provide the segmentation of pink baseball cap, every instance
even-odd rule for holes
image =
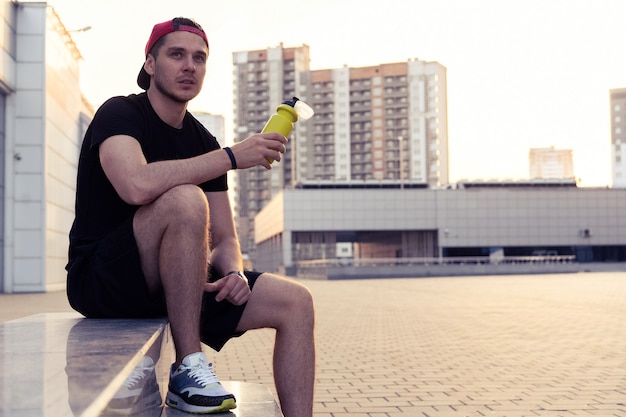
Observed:
[[[154,27],[145,48],[145,56],[147,57],[150,51],[156,42],[164,36],[175,31],[185,31],[196,34],[202,38],[208,46],[208,39],[203,29],[191,19],[181,18],[176,18],[157,24]],[[137,78],[137,83],[142,89],[147,90],[150,85],[150,75],[147,73],[142,64],[142,66]]]

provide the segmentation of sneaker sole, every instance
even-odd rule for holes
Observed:
[[[175,394],[168,392],[166,398],[166,404],[170,407],[194,414],[205,414],[214,413],[231,410],[237,407],[235,399],[232,398],[224,400],[219,406],[198,406],[189,404]]]

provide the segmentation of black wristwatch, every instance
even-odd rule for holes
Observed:
[[[229,271],[226,275],[226,276],[233,275],[237,275],[241,278],[245,280],[247,280],[247,279],[243,272],[238,270],[232,270],[234,271]]]

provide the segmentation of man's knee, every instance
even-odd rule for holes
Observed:
[[[172,188],[164,193],[158,198],[151,203],[140,208],[135,215],[134,222],[135,235],[140,239],[147,236],[144,231],[154,231],[158,235],[170,226],[188,225],[195,229],[201,230],[205,228],[209,221],[209,210],[207,201],[205,195],[199,187],[192,185],[180,185]],[[150,238],[149,233],[147,238]]]
[[[187,185],[180,185],[172,188],[164,193],[159,199],[159,201],[174,219],[184,220],[192,218],[197,218],[202,220],[208,217],[209,211],[208,205],[206,197],[201,189],[194,185],[189,184]]]
[[[305,324],[308,323],[312,325],[314,322],[315,311],[314,310],[314,301],[313,296],[309,289],[303,285],[293,282],[294,288],[291,299],[290,309],[293,314],[298,316]]]
[[[270,327],[277,329],[284,329],[296,327],[302,330],[306,329],[311,330],[315,321],[314,302],[312,294],[307,287],[293,280],[269,273],[264,273],[259,277],[254,286],[251,297],[242,318],[239,330],[246,330],[254,328]]]
[[[189,184],[175,186],[162,194],[161,198],[171,204],[178,206],[187,206],[198,205],[202,208],[207,207],[207,202],[206,197],[202,189],[197,186]]]

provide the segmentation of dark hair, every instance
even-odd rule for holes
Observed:
[[[203,31],[203,28],[195,20],[188,18],[179,17],[172,19],[176,32],[178,26],[191,26]],[[164,43],[167,35],[165,35],[158,39],[152,47],[148,53],[156,59],[160,49]]]

